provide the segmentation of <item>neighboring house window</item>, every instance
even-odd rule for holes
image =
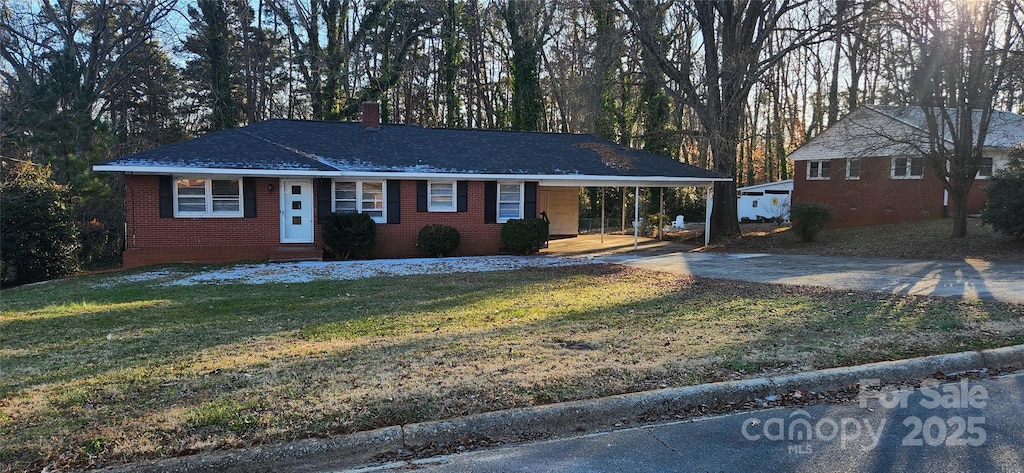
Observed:
[[[523,212],[523,185],[519,183],[510,184],[498,183],[497,210],[497,223],[504,223],[511,219],[518,219],[522,218]]]
[[[848,158],[846,161],[846,180],[859,180],[860,176],[861,162],[861,158]]]
[[[385,223],[384,196],[384,183],[380,181],[358,181],[342,182],[334,182],[335,189],[334,206],[333,212],[355,212],[369,214],[376,223]]]
[[[987,178],[992,176],[993,172],[993,158],[988,158],[982,157],[979,166],[978,177],[983,178]]]
[[[456,186],[455,182],[428,182],[428,212],[456,212]]]
[[[892,179],[918,179],[923,176],[924,166],[924,158],[918,157],[894,157],[892,160]]]
[[[807,180],[826,180],[830,178],[830,167],[831,161],[827,160],[819,160],[817,161],[808,161],[807,168]]]
[[[242,217],[241,197],[242,193],[242,179],[214,179],[176,178],[174,189],[175,216],[190,217]]]

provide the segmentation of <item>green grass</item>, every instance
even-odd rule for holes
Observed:
[[[11,471],[88,467],[93,462],[116,463],[335,434],[488,411],[760,375],[765,372],[790,372],[923,355],[1024,343],[1024,305],[854,293],[690,278],[612,266],[598,266],[290,284],[162,286],[160,280],[130,281],[132,273],[89,276],[5,290],[0,297],[0,470]],[[179,266],[172,271],[186,273],[199,269]]]

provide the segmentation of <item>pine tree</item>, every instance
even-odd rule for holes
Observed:
[[[231,32],[233,28],[229,16],[229,9],[225,0],[198,0],[197,7],[189,7],[190,26],[193,32],[184,42],[184,49],[192,53],[195,57],[187,63],[186,75],[194,80],[194,86],[201,95],[201,100],[209,110],[207,118],[209,132],[237,127],[240,116],[240,109],[235,95],[234,78],[236,69],[231,52],[237,40]]]

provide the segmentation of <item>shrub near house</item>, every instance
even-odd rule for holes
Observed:
[[[28,162],[4,162],[0,174],[0,226],[3,230],[0,239],[0,280],[6,280],[11,277],[18,282],[34,282],[71,274],[79,268],[77,254],[80,247],[77,228],[72,214],[68,189],[50,180],[50,169]]]
[[[419,233],[417,240],[417,247],[422,255],[430,257],[442,257],[451,254],[457,247],[461,240],[461,236],[457,229],[451,226],[436,224],[431,224],[423,227]]]
[[[366,258],[373,249],[376,239],[376,226],[369,214],[361,213],[333,213],[324,217],[323,225],[323,237],[325,247],[339,259],[360,258]]]
[[[531,254],[536,252],[543,247],[549,236],[549,225],[547,221],[539,218],[529,218],[531,219],[511,220],[502,228],[502,241],[505,248],[512,253],[521,254]]]
[[[993,177],[991,185],[985,189],[988,200],[982,210],[981,219],[986,224],[990,224],[998,231],[1019,240],[1024,240],[1024,144],[1016,147],[1011,151],[1007,167],[999,172]]]
[[[791,213],[791,217],[793,221],[792,230],[805,242],[810,242],[815,240],[817,236],[834,218],[834,214],[831,208],[824,204],[819,202],[798,202],[792,206]]]

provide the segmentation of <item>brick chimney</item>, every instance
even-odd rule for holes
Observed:
[[[364,129],[372,131],[379,130],[380,126],[380,106],[379,102],[373,101],[368,101],[366,102],[362,102],[361,107],[362,125]]]

